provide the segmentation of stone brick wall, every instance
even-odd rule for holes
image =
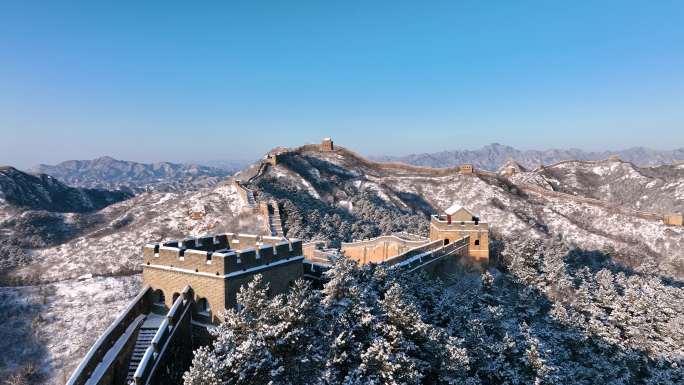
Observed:
[[[233,308],[237,305],[236,298],[240,287],[251,282],[255,274],[261,274],[263,278],[263,282],[268,283],[270,289],[269,294],[274,295],[287,292],[292,283],[303,276],[303,268],[302,259],[296,259],[289,262],[270,267],[266,267],[255,272],[227,278],[224,294],[225,302],[225,308]]]
[[[184,288],[188,285],[192,287],[194,296],[193,301],[198,303],[201,298],[206,298],[212,310],[211,314],[213,323],[217,321],[216,316],[220,310],[225,309],[225,280],[223,276],[219,277],[213,277],[210,275],[203,275],[175,270],[167,269],[154,266],[143,266],[143,281],[156,290],[162,290],[165,298],[165,304],[168,308],[172,307],[174,294],[180,294]]]
[[[348,243],[342,243],[341,251],[345,256],[362,264],[371,263],[380,263],[414,248],[427,244],[430,240],[415,241],[402,239],[396,236],[383,236],[367,240]]]
[[[667,225],[683,226],[683,216],[680,214],[668,214],[664,216],[664,223]]]
[[[263,274],[265,282],[270,285],[272,293],[281,293],[286,291],[290,283],[303,276],[303,249],[301,241],[274,237],[227,233],[211,237],[189,238],[179,242],[175,241],[145,245],[143,249],[143,280],[148,285],[163,292],[166,306],[171,307],[175,294],[180,294],[188,284],[193,290],[194,302],[206,299],[211,309],[211,322],[219,322],[217,316],[224,309],[234,307],[237,293],[240,286],[252,280],[254,274]],[[226,249],[225,247],[237,248],[244,247],[238,250]]]
[[[470,237],[469,250],[469,255],[475,262],[487,262],[489,258],[489,250],[488,246],[489,240],[489,227],[487,223],[463,222],[453,222],[449,225],[446,221],[442,221],[434,216],[431,218],[430,233],[430,239],[433,240],[443,239],[449,242],[453,242],[466,236]]]

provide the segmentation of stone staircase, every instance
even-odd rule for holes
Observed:
[[[272,236],[284,236],[283,231],[282,224],[282,220],[280,214],[279,208],[277,202],[273,202],[268,204],[272,207],[272,213],[269,209],[269,217],[268,219],[269,223],[269,227],[271,231]]]
[[[129,364],[128,372],[126,382],[126,384],[134,384],[134,375],[139,364],[148,347],[151,345],[152,340],[157,332],[164,317],[158,314],[150,313],[146,318],[140,329]]]
[[[245,188],[246,192],[247,201],[247,205],[251,208],[256,207],[256,200],[254,196],[254,193],[249,189]]]

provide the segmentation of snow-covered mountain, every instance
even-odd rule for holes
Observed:
[[[657,268],[663,275],[678,276],[684,273],[684,228],[667,226],[656,216],[644,216],[618,207],[628,200],[638,209],[682,211],[684,191],[683,178],[674,170],[650,169],[643,175],[632,165],[618,160],[592,163],[590,167],[596,178],[571,178],[588,172],[588,163],[572,162],[553,167],[548,171],[523,172],[509,179],[493,173],[460,174],[450,169],[434,170],[371,162],[341,148],[334,152],[322,152],[313,147],[306,147],[281,154],[278,165],[268,167],[250,183],[262,196],[270,196],[283,202],[287,235],[305,238],[324,238],[339,241],[376,236],[383,232],[402,231],[427,233],[428,214],[438,212],[456,203],[470,208],[490,224],[493,236],[504,241],[514,239],[560,237],[584,249],[612,250],[633,268]],[[573,193],[595,192],[588,197],[606,199],[608,203],[577,200],[568,195],[539,193],[525,187],[534,183],[545,183],[550,191],[556,183],[558,190]]]
[[[110,191],[98,189],[74,188],[68,186],[51,176],[44,174],[32,175],[18,170],[12,167],[1,167],[0,172],[0,204],[7,204],[18,207],[35,210],[43,210],[57,212],[88,212],[98,210],[106,206],[129,198],[131,194],[120,191]]]
[[[238,170],[233,163],[231,167],[227,163],[222,167],[213,167],[194,164],[179,164],[167,162],[152,163],[150,164],[119,160],[106,156],[90,160],[70,160],[54,165],[39,165],[32,171],[48,174],[73,186],[95,188],[118,189],[129,189],[133,191],[148,190],[166,191],[184,189],[192,189],[214,186],[223,179]]]
[[[684,228],[664,225],[660,220],[637,215],[616,205],[649,210],[664,209],[681,212],[684,193],[682,166],[639,168],[621,161],[589,162],[569,162],[531,171],[519,167],[519,172],[509,177],[494,173],[460,174],[452,169],[435,170],[369,161],[342,147],[333,152],[319,151],[316,145],[289,150],[280,149],[277,165],[259,162],[235,175],[255,192],[258,199],[276,199],[284,206],[281,213],[287,236],[307,239],[324,238],[334,242],[375,236],[385,232],[406,231],[426,234],[430,215],[457,203],[469,207],[491,225],[493,254],[509,241],[532,238],[563,239],[584,250],[604,250],[608,256],[632,269],[680,279],[684,276]],[[17,350],[14,359],[22,362],[35,361],[50,370],[51,383],[60,383],[60,375],[67,375],[97,336],[137,290],[141,246],[146,242],[226,231],[261,233],[264,219],[247,208],[231,178],[210,187],[189,191],[148,191],[96,211],[81,213],[47,213],[59,216],[59,221],[31,227],[45,242],[28,242],[20,219],[39,211],[14,212],[0,234],[0,252],[17,254],[17,261],[5,275],[8,282],[25,286],[0,290],[0,304],[12,317],[11,323],[33,328],[36,335],[15,337],[18,329],[1,329],[0,339],[20,338],[26,349]],[[584,195],[607,202],[601,205],[567,198]],[[532,186],[555,194],[539,193],[525,186]]]
[[[684,148],[667,151],[650,149],[642,147],[636,147],[623,150],[609,151],[586,151],[577,149],[520,150],[510,146],[493,143],[476,150],[454,150],[431,153],[412,154],[404,156],[378,156],[371,159],[382,161],[400,162],[413,165],[435,167],[453,167],[463,163],[471,163],[479,168],[492,171],[496,170],[511,158],[528,168],[534,168],[542,164],[551,164],[566,160],[598,160],[605,159],[614,154],[619,155],[621,159],[643,166],[653,166],[672,163],[684,160]]]
[[[516,183],[532,183],[548,189],[574,195],[596,199],[620,206],[663,214],[671,212],[684,212],[684,165],[671,164],[654,167],[639,167],[630,162],[616,160],[608,161],[567,161],[526,172],[520,172],[511,178]]]

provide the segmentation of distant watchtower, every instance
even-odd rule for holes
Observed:
[[[327,137],[323,139],[320,146],[320,150],[323,151],[333,151],[334,149],[334,147],[332,139],[329,137]]]
[[[668,214],[666,214],[663,219],[664,223],[667,225],[678,226],[682,226],[683,224],[683,218],[682,214],[672,213]]]
[[[459,168],[459,172],[462,174],[472,174],[474,171],[474,166],[471,164],[462,164]]]
[[[430,232],[430,239],[433,240],[443,239],[447,244],[469,235],[469,255],[474,261],[487,263],[489,259],[488,241],[489,231],[489,224],[480,222],[480,218],[467,209],[459,205],[455,204],[450,207],[441,215],[434,215],[431,217]]]

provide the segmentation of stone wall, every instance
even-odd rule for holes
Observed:
[[[429,243],[429,240],[406,240],[393,235],[388,236],[383,236],[367,240],[348,243],[342,243],[341,247],[341,251],[345,256],[362,264],[371,263],[380,263],[409,250]]]
[[[469,237],[465,237],[449,244],[444,244],[442,240],[435,240],[426,245],[411,250],[403,254],[390,259],[386,263],[397,268],[403,268],[410,272],[419,271],[426,271],[429,275],[447,279],[459,270],[461,265],[468,265],[481,268],[482,264],[473,264],[468,256]]]
[[[450,224],[444,219],[438,216],[432,216],[430,227],[430,240],[437,240],[442,239],[449,243],[467,236],[469,237],[469,256],[475,262],[487,262],[489,258],[489,228],[488,224],[480,222],[453,222]]]
[[[269,284],[269,294],[274,295],[287,292],[289,288],[295,281],[303,276],[303,257],[300,258],[294,258],[290,261],[273,266],[264,266],[262,269],[237,276],[231,277],[226,280],[224,295],[226,308],[235,308],[237,303],[237,294],[241,286],[246,285],[253,280],[254,274],[261,274],[264,282]]]
[[[682,214],[669,214],[665,215],[663,220],[666,225],[682,226],[683,224],[683,218]]]
[[[102,334],[94,344],[70,377],[66,384],[69,385],[85,385],[90,379],[92,384],[111,384],[115,378],[120,377],[116,374],[127,370],[127,360],[115,360],[111,361],[107,368],[101,371],[100,378],[91,380],[96,367],[102,362],[105,356],[120,338],[127,336],[129,341],[135,339],[137,328],[136,322],[139,322],[141,315],[147,312],[150,306],[152,297],[152,289],[146,284],[141,291]],[[127,351],[125,350],[131,346],[128,341],[124,345],[122,351],[117,356],[127,356]],[[125,365],[121,361],[126,361]]]
[[[195,302],[206,299],[211,309],[211,321],[215,323],[221,321],[216,317],[223,309],[232,308],[236,305],[236,294],[240,286],[252,280],[254,274],[262,274],[274,294],[285,292],[291,282],[303,276],[302,262],[303,258],[302,242],[298,240],[287,241],[282,238],[227,233],[211,237],[192,238],[160,244],[148,244],[143,247],[143,281],[156,290],[161,290],[164,295],[166,307],[170,307],[175,298],[188,285],[193,288]],[[238,250],[224,248],[248,247]]]
[[[220,321],[216,317],[218,310],[224,309],[226,301],[225,296],[225,284],[223,276],[216,276],[195,274],[188,272],[153,266],[144,266],[143,271],[143,281],[156,290],[162,290],[165,298],[165,304],[169,309],[173,304],[174,294],[180,294],[187,285],[193,287],[194,302],[199,302],[200,299],[205,298],[208,302],[212,310],[211,314],[212,322],[216,322]]]

